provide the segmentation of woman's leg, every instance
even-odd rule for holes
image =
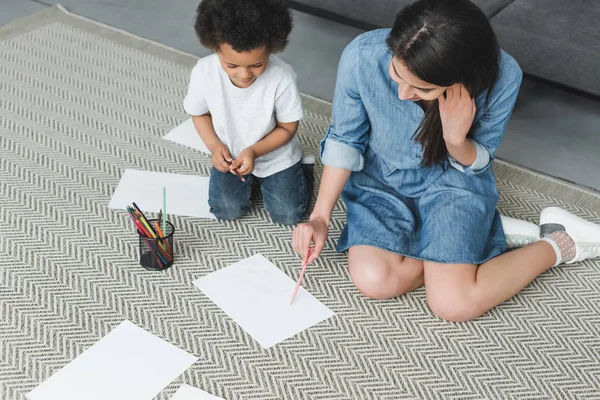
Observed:
[[[375,299],[386,299],[399,296],[422,286],[424,281],[422,261],[406,257],[371,246],[358,245],[350,248],[348,257],[350,277],[361,293],[368,297]]]
[[[424,270],[426,290],[429,305],[433,312],[441,318],[454,321],[463,321],[475,318],[515,295],[540,274],[553,266],[563,262],[570,263],[600,257],[600,225],[585,220],[565,210],[551,207],[542,211],[540,218],[542,230],[542,240],[523,248],[497,257],[477,267],[473,265],[453,265],[424,262]]]
[[[422,286],[424,282],[423,265],[422,261],[402,256],[373,246],[352,246],[349,251],[349,270],[353,281],[361,293],[375,299],[386,299],[399,296]],[[530,243],[539,239],[539,226],[526,222],[502,216],[503,227],[508,241],[510,236],[509,247],[515,248],[525,243]]]
[[[480,266],[464,264],[453,265],[428,262],[424,262],[424,271],[427,299],[432,312],[442,319],[453,321],[464,321],[473,319],[483,314],[492,308],[512,297],[520,291],[543,272],[555,265],[557,259],[556,252],[548,242],[539,241],[528,246],[496,257]]]

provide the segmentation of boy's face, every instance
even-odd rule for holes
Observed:
[[[227,74],[234,85],[241,88],[246,88],[252,85],[255,81],[266,69],[270,54],[266,45],[249,51],[239,52],[235,51],[229,44],[223,42],[217,52],[222,67]]]

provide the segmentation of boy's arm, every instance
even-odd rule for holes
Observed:
[[[217,146],[222,143],[217,136],[212,123],[212,118],[209,112],[205,114],[200,116],[192,116],[192,120],[195,128],[208,150],[212,153]]]
[[[254,169],[254,160],[273,151],[289,142],[294,136],[298,128],[299,122],[284,123],[277,121],[276,127],[262,139],[253,145],[243,150],[237,157],[230,166],[230,170],[233,171],[237,170],[239,174],[244,175],[250,174]]]
[[[289,123],[277,122],[276,127],[262,139],[250,147],[254,152],[257,158],[267,154],[281,147],[290,141],[296,133],[299,125],[298,121]]]
[[[302,102],[295,78],[295,73],[286,75],[279,84],[276,92],[274,113],[276,117],[276,127],[258,142],[251,146],[252,150],[256,153],[257,158],[269,153],[283,146],[293,138],[297,131],[299,125],[299,121],[304,117],[303,113]]]
[[[195,128],[205,145],[212,155],[212,161],[215,168],[222,172],[230,172],[230,164],[233,160],[228,149],[220,140],[216,134],[212,122],[212,118],[209,112],[200,116],[192,116],[192,120]]]

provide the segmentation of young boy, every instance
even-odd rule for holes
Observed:
[[[216,218],[229,220],[241,217],[249,209],[252,186],[256,179],[260,184],[266,209],[275,223],[296,225],[306,213],[310,203],[314,183],[313,164],[301,164],[302,155],[295,136],[303,111],[293,68],[271,54],[285,49],[292,26],[291,14],[283,0],[203,0],[198,7],[195,29],[201,43],[216,53],[198,61],[192,72],[188,92],[184,102],[185,111],[191,115],[196,129],[212,155],[212,166],[209,187],[209,205]]]

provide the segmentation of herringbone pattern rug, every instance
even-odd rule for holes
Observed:
[[[137,242],[125,213],[106,208],[124,168],[187,174],[209,174],[210,158],[160,138],[185,118],[181,103],[195,58],[53,8],[0,28],[0,398],[20,398],[107,333],[125,318],[195,355],[201,359],[157,397],[168,400],[182,381],[229,399],[600,399],[600,262],[589,262],[549,270],[519,295],[472,323],[449,323],[436,319],[427,308],[423,289],[390,301],[371,301],[360,295],[349,280],[345,257],[331,251],[345,219],[341,202],[336,208],[327,252],[305,277],[305,287],[335,312],[336,316],[268,350],[264,350],[191,284],[194,279],[260,251],[290,276],[297,277],[299,263],[290,246],[291,228],[273,225],[259,206],[239,222],[223,222],[190,218],[172,218],[176,228],[176,266],[164,273],[149,273],[137,264]],[[503,213],[537,222],[538,212],[547,205],[561,205],[596,222],[600,222],[600,196],[505,163],[495,163]],[[304,96],[307,117],[301,125],[300,139],[304,150],[315,154],[330,119],[331,104]]]

